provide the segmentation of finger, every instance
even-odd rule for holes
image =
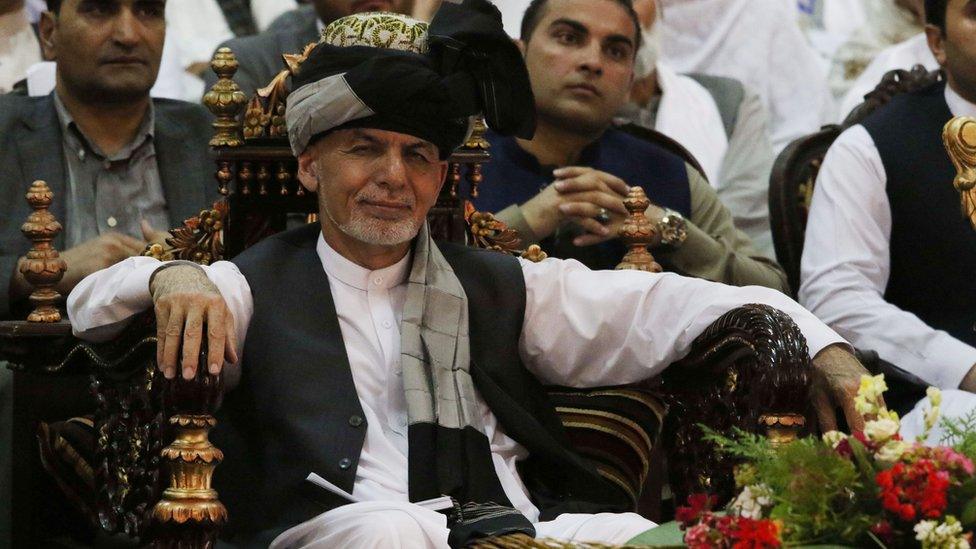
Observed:
[[[568,167],[563,167],[553,170],[553,174],[556,178],[563,179],[573,178],[596,171],[592,168],[583,166],[566,166]]]
[[[148,242],[152,241],[155,235],[156,231],[146,219],[141,219],[140,223],[140,227],[143,235],[143,239]]]
[[[208,370],[211,375],[217,375],[220,371],[223,364],[225,352],[227,328],[224,317],[224,307],[215,305],[207,308],[207,334],[208,356],[207,358]]]
[[[559,205],[559,211],[566,217],[574,217],[582,219],[589,218],[593,218],[600,214],[603,208],[595,204],[588,202],[576,201],[578,202],[566,202]]]
[[[828,395],[821,389],[815,387],[813,397],[813,403],[818,419],[822,433],[837,430],[837,422],[834,408]]]
[[[182,374],[184,379],[189,380],[195,377],[198,364],[202,338],[203,311],[192,305],[187,312],[184,329],[182,353]]]
[[[146,243],[130,236],[119,233],[114,233],[117,255],[118,253],[119,258],[126,258],[131,256],[140,254],[145,249]]]
[[[169,233],[167,231],[163,231],[156,229],[146,220],[142,218],[140,225],[145,243],[164,243],[165,239],[169,237]]]
[[[227,326],[227,335],[225,355],[226,361],[232,364],[238,364],[239,358],[237,351],[238,340],[237,338],[235,321],[232,313],[229,310],[225,312],[225,322]]]
[[[603,182],[610,191],[625,198],[629,194],[630,186],[623,180],[609,173],[597,171],[595,175]]]
[[[157,338],[157,348],[156,357],[157,367],[168,379],[173,375],[167,375],[167,371],[164,367],[164,346],[166,338],[166,330],[170,314],[168,304],[164,303],[157,303],[155,307],[156,316]]]
[[[854,402],[854,397],[857,391],[843,391],[838,397],[838,403],[843,410],[848,426],[850,432],[859,431],[863,431],[865,427],[864,419],[861,414],[857,412]]]
[[[587,202],[608,210],[621,216],[625,216],[629,214],[622,198],[614,194],[601,190],[576,192],[560,193],[564,202]]]
[[[161,364],[165,377],[172,380],[176,375],[176,371],[177,359],[184,322],[184,313],[181,307],[177,306],[173,306],[169,313],[169,317],[165,326],[164,333],[164,346]]]

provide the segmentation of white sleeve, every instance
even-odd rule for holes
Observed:
[[[657,375],[673,362],[687,354],[693,340],[721,315],[742,304],[761,303],[780,309],[792,317],[806,337],[811,356],[830,344],[844,342],[839,336],[792,300],[778,291],[756,286],[736,287],[667,273],[655,274],[633,271],[592,271],[574,260],[548,259],[540,263],[522,262],[527,298],[520,352],[525,365],[544,383],[583,387],[632,383]]]
[[[909,371],[939,388],[957,388],[964,376],[976,362],[976,350],[944,332],[931,328],[916,316],[885,301],[883,297],[890,273],[889,243],[891,228],[891,213],[885,189],[887,177],[879,154],[868,132],[861,126],[854,126],[842,134],[829,149],[818,176],[808,221],[801,267],[800,301],[820,318],[859,348],[877,351],[881,358]]]
[[[75,337],[95,342],[106,341],[118,335],[128,324],[134,316],[153,306],[149,288],[150,276],[164,263],[148,257],[132,257],[86,277],[68,294],[67,309]],[[232,262],[221,261],[203,267],[209,279],[217,286],[234,318],[238,344],[238,356],[240,357],[248,325],[253,311],[253,302],[248,282]]]

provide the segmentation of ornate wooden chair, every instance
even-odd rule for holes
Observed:
[[[202,372],[196,380],[167,382],[155,371],[155,334],[151,312],[141,317],[116,341],[97,345],[76,341],[56,308],[58,297],[52,289],[64,266],[49,243],[60,227],[46,209],[53,199],[42,183],[36,184],[28,197],[35,210],[24,231],[35,244],[29,256],[28,278],[37,290],[32,298],[40,310],[27,321],[0,323],[0,357],[11,362],[15,371],[15,427],[14,544],[19,547],[52,537],[50,510],[68,497],[102,533],[115,533],[163,547],[210,547],[227,515],[210,486],[210,474],[223,455],[206,440],[221,393],[221,379]],[[666,462],[670,487],[680,501],[691,492],[706,490],[727,496],[732,494],[731,462],[701,440],[701,424],[723,431],[736,427],[780,438],[794,437],[806,424],[809,360],[804,339],[788,316],[769,307],[754,305],[730,310],[696,339],[689,354],[658,378],[636,386],[581,390],[552,387],[549,395],[572,439],[607,478],[629,494],[635,508],[659,503],[664,473],[654,465]],[[216,181],[225,198],[172,232],[167,246],[150,247],[146,254],[207,263],[236,254],[266,236],[284,229],[292,216],[314,220],[315,200],[295,179],[296,163],[288,148],[283,121],[286,73],[248,100],[231,80],[237,64],[230,50],[220,50],[211,65],[220,78],[204,100],[215,116]],[[464,177],[477,194],[482,163],[490,159],[488,148],[477,132],[452,156],[449,179],[428,219],[436,237],[542,260],[544,253],[536,247],[520,251],[518,237],[487,214],[475,212],[458,193]],[[642,213],[647,204],[638,187],[627,203],[633,214],[621,234],[630,249],[619,268],[658,269],[646,247],[656,238]],[[45,466],[59,484],[62,495],[53,494],[36,458],[38,433]],[[51,422],[85,414],[90,416],[57,424]]]
[[[851,112],[840,125],[834,124],[825,126],[818,132],[795,140],[778,155],[771,173],[769,195],[770,222],[777,259],[786,272],[789,284],[795,298],[800,282],[800,267],[807,217],[817,176],[826,152],[837,137],[845,130],[861,122],[877,109],[885,105],[896,95],[915,91],[942,79],[940,71],[929,72],[920,64],[908,71],[894,70],[885,74],[878,86],[865,96],[865,101]]]

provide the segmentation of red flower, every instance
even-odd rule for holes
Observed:
[[[757,520],[740,517],[736,520],[736,527],[731,537],[734,541],[731,549],[758,549],[777,548],[781,546],[781,542],[779,538],[779,526],[776,522],[767,519]]]
[[[880,496],[884,509],[894,514],[903,521],[912,522],[918,517],[933,519],[941,517],[947,506],[946,496],[950,483],[949,472],[939,469],[931,459],[921,459],[912,464],[896,463],[891,469],[879,472],[876,476],[876,481],[881,490]]]
[[[676,521],[685,527],[692,526],[697,523],[703,514],[711,510],[713,506],[717,504],[717,496],[704,493],[696,493],[688,496],[687,500],[688,506],[681,506],[676,509],[675,516]]]
[[[879,539],[887,545],[892,545],[894,538],[894,531],[890,523],[886,520],[882,520],[870,527],[870,531],[876,535]]]

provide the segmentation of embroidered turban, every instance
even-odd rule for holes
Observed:
[[[498,133],[531,139],[535,128],[534,99],[521,53],[503,30],[499,10],[487,0],[445,0],[430,24],[397,14],[385,13],[354,14],[334,21],[324,29],[320,40],[292,77],[293,90],[287,98],[286,123],[293,153],[300,154],[315,137],[332,130],[358,127],[381,129],[415,136],[437,145],[442,159],[448,158],[454,149],[461,145],[467,135],[470,117],[483,113],[489,126]]]

